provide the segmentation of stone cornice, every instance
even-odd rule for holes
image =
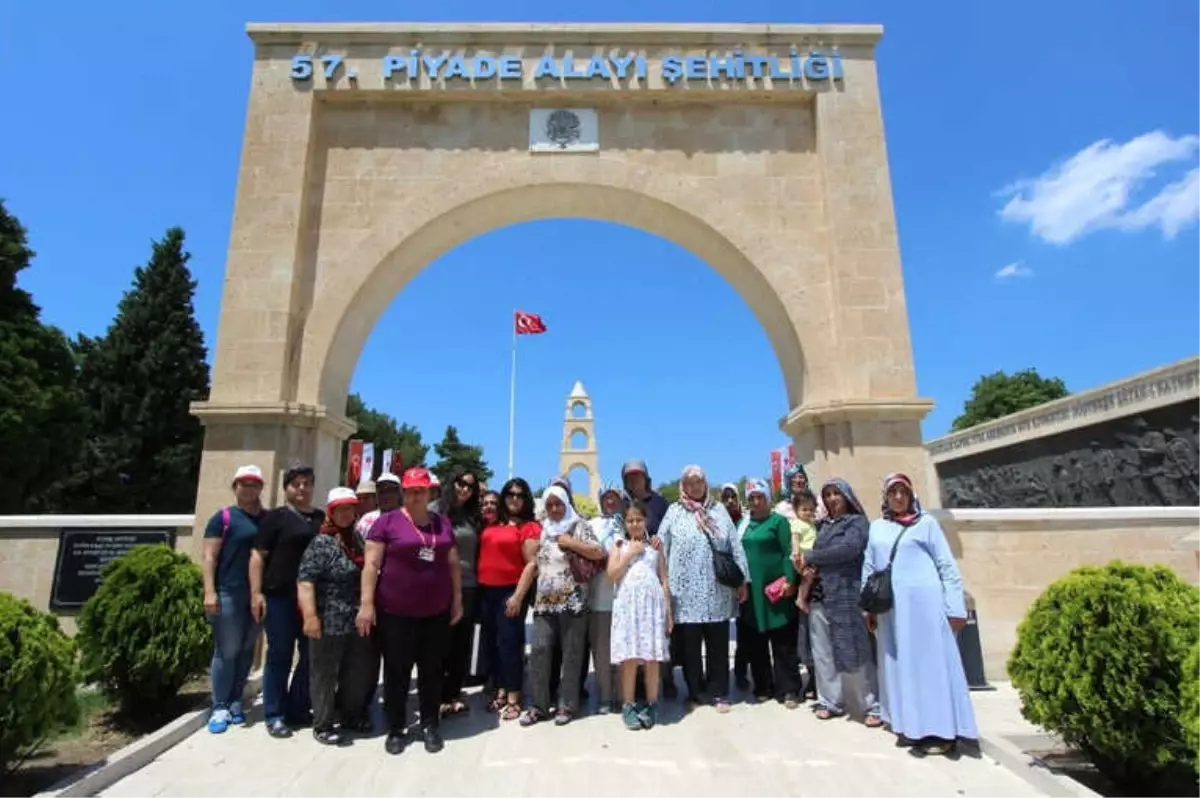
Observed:
[[[1148,411],[1160,407],[1200,398],[1200,358],[1192,357],[1129,378],[1075,394],[929,441],[925,445],[935,463],[955,459],[1017,443]]]
[[[67,528],[155,528],[190,529],[194,524],[195,515],[152,515],[131,514],[127,515],[26,515],[0,516],[0,537],[4,536],[4,530],[24,530],[38,528],[50,528],[54,529]]]
[[[791,437],[806,429],[835,423],[868,420],[891,421],[921,421],[934,407],[931,399],[915,398],[910,400],[841,400],[820,404],[803,405],[794,409],[779,422],[780,429]]]
[[[254,425],[261,424],[279,424],[304,428],[316,428],[340,436],[343,440],[358,429],[356,423],[346,418],[330,414],[324,406],[289,402],[208,402],[192,402],[188,410],[206,426],[221,424]]]
[[[872,47],[883,37],[883,26],[877,25],[611,23],[396,23],[248,23],[245,30],[256,45],[300,45],[311,42],[347,44],[381,44],[401,46],[439,44],[508,46],[521,45],[585,45],[702,47],[707,45],[728,46],[855,45]]]

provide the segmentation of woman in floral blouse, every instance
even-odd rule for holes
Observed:
[[[689,465],[682,473],[680,500],[670,506],[658,529],[667,560],[674,624],[680,635],[684,674],[690,701],[702,704],[712,702],[719,712],[729,712],[729,621],[737,617],[739,603],[746,599],[747,591],[745,584],[735,590],[716,582],[712,548],[732,553],[743,574],[748,572],[745,554],[728,513],[720,502],[711,499],[705,474],[699,466]]]
[[[377,683],[378,667],[371,638],[360,636],[355,629],[355,619],[359,610],[361,575],[364,558],[363,545],[354,528],[357,500],[354,490],[341,487],[329,491],[324,523],[301,557],[298,574],[298,598],[303,620],[303,634],[309,638],[310,672],[310,690],[314,712],[313,733],[318,742],[329,745],[340,745],[348,742],[345,731],[369,732],[372,726],[367,711]]]
[[[546,517],[543,522],[537,557],[537,581],[534,605],[533,638],[531,657],[531,674],[532,706],[521,716],[521,726],[530,726],[547,718],[551,700],[551,674],[555,644],[562,646],[561,683],[555,725],[567,725],[578,712],[580,693],[580,677],[587,631],[588,583],[592,574],[586,579],[578,579],[571,566],[570,558],[575,557],[595,563],[594,572],[605,555],[588,524],[572,508],[568,494],[561,486],[555,485],[546,490],[544,502]]]

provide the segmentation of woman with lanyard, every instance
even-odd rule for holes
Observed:
[[[357,628],[364,637],[377,625],[384,668],[384,707],[389,729],[384,748],[390,754],[400,754],[409,742],[406,706],[414,662],[417,666],[421,732],[426,752],[435,753],[445,747],[439,729],[445,654],[450,644],[452,628],[462,618],[461,569],[451,524],[445,517],[429,512],[430,474],[425,468],[409,468],[402,477],[403,505],[399,510],[381,515],[368,532]]]

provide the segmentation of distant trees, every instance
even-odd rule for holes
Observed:
[[[452,425],[447,427],[442,440],[433,446],[438,459],[431,469],[445,488],[456,474],[468,471],[472,472],[481,483],[488,483],[494,474],[483,458],[483,450],[481,446],[466,444],[459,440],[457,429]]]
[[[958,431],[1057,399],[1066,397],[1069,393],[1065,384],[1060,378],[1043,378],[1035,369],[1029,368],[1010,375],[1002,371],[981,377],[973,386],[970,398],[965,402],[963,412],[952,422],[952,430]]]

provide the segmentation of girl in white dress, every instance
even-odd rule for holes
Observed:
[[[631,730],[652,728],[656,724],[659,687],[659,662],[669,658],[669,639],[672,623],[666,560],[647,542],[646,509],[635,501],[625,512],[625,526],[628,539],[617,541],[607,567],[608,578],[616,584],[612,610],[611,662],[620,666],[623,723]],[[638,666],[644,666],[645,706],[634,703]]]

